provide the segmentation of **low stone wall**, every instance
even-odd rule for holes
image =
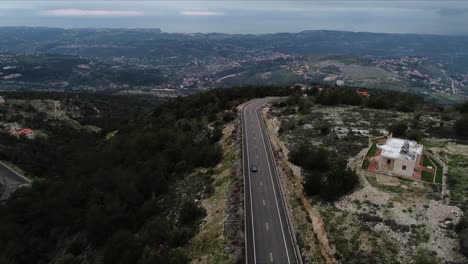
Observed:
[[[448,169],[446,164],[445,163],[440,157],[425,150],[424,150],[423,154],[427,156],[433,160],[435,162],[442,166],[443,170],[442,179],[442,186],[441,197],[443,198],[444,195],[446,191],[446,180]],[[438,167],[436,165],[435,170],[433,184],[438,184],[434,182],[436,177]]]
[[[369,137],[368,140],[368,146],[365,152],[365,155],[364,155],[359,168],[362,168],[363,164],[367,157],[367,153],[368,153],[373,144],[373,140],[377,140],[385,138],[386,138],[390,137],[386,135],[382,136],[381,136],[373,138]]]

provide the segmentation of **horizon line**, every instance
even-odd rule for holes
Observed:
[[[425,33],[414,33],[408,32],[404,33],[400,32],[382,32],[360,31],[345,30],[331,29],[309,29],[298,31],[279,31],[275,32],[255,33],[239,33],[217,32],[216,31],[210,32],[192,32],[170,31],[165,31],[159,27],[66,27],[44,26],[35,26],[15,25],[10,26],[0,26],[0,28],[34,28],[38,29],[42,28],[47,29],[77,30],[92,29],[96,30],[100,29],[109,30],[158,30],[162,33],[173,34],[201,34],[205,35],[212,34],[235,35],[253,35],[258,36],[262,35],[285,34],[298,34],[308,32],[317,32],[321,31],[328,32],[337,32],[373,34],[381,34],[404,35],[410,35],[433,36],[438,36],[461,37],[467,37],[468,33],[466,34],[458,33],[460,34],[447,34]]]

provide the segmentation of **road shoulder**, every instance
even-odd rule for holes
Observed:
[[[290,163],[287,159],[288,150],[278,137],[277,131],[279,126],[277,120],[271,119],[268,115],[268,105],[262,109],[262,115],[266,125],[267,130],[275,156],[279,171],[279,177],[282,182],[283,190],[289,205],[291,220],[304,263],[337,263],[333,256],[333,252],[328,243],[325,230],[319,214],[309,203],[302,194],[302,177],[300,173],[300,169],[296,166]]]

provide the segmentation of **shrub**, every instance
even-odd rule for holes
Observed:
[[[203,208],[199,207],[195,202],[189,201],[183,204],[180,214],[180,221],[182,225],[188,225],[192,224],[198,219],[202,217],[206,214]]]
[[[468,101],[465,102],[461,104],[456,107],[458,111],[462,114],[467,114],[468,112]]]
[[[211,133],[211,137],[210,139],[212,143],[216,143],[217,142],[221,139],[223,135],[223,131],[221,126],[215,126],[212,132]]]
[[[367,170],[369,167],[371,163],[370,161],[366,159],[366,161],[365,159],[362,165],[362,169],[363,169]]]
[[[456,133],[460,136],[468,136],[468,114],[465,114],[455,122],[455,129]]]
[[[334,200],[345,194],[354,188],[359,181],[359,179],[356,173],[347,167],[345,161],[336,160],[332,160],[332,155],[326,150],[322,148],[316,149],[311,148],[304,145],[300,145],[289,153],[289,159],[292,163],[302,167],[305,171],[304,181],[303,184],[305,192],[310,195],[314,195],[319,194],[324,200]]]
[[[393,133],[393,136],[400,137],[402,137],[406,135],[406,131],[408,130],[408,127],[406,123],[402,122],[396,122],[391,125],[388,130]]]
[[[362,221],[367,222],[382,222],[383,220],[380,216],[376,215],[374,215],[366,213],[363,213],[359,215],[359,217]]]
[[[109,216],[101,207],[96,205],[92,205],[89,209],[86,220],[86,232],[89,239],[92,243],[98,244],[102,244],[110,233],[112,227],[111,220]]]
[[[418,264],[436,264],[440,263],[440,262],[433,252],[432,252],[427,249],[419,249],[417,253],[415,263]]]
[[[460,250],[462,254],[468,257],[468,216],[465,215],[455,227],[455,231],[459,234],[460,240]]]
[[[331,125],[327,122],[321,122],[317,127],[318,130],[320,131],[321,135],[327,135],[329,134],[331,129]]]
[[[321,182],[320,196],[326,200],[332,201],[337,199],[350,191],[359,183],[359,179],[357,175],[354,171],[349,168],[348,169],[344,163],[333,168],[325,174]]]
[[[304,176],[304,182],[303,184],[304,190],[307,194],[311,195],[315,195],[319,193],[321,186],[322,177],[322,173],[318,171],[313,171],[315,172],[306,172]]]
[[[113,234],[106,243],[104,249],[103,264],[126,264],[137,263],[141,253],[141,247],[139,243],[129,231],[122,230]]]
[[[223,113],[222,119],[224,123],[226,123],[230,122],[234,120],[236,116],[235,115],[232,111],[227,111]]]
[[[406,132],[406,137],[411,140],[418,141],[418,142],[422,140],[423,137],[424,139],[425,134],[419,130],[415,129],[410,129],[410,130]]]
[[[316,149],[310,148],[305,145],[301,145],[293,150],[289,153],[289,160],[294,164],[300,166],[305,169],[310,171],[314,170],[323,171],[321,172],[328,170],[330,164],[329,158],[329,154],[326,150],[322,148]]]
[[[468,256],[468,229],[465,229],[461,231],[460,236],[460,250],[463,255]]]
[[[383,96],[372,96],[366,101],[365,105],[370,108],[377,109],[388,109],[390,108],[390,104],[388,100]]]
[[[283,120],[281,123],[279,131],[281,133],[287,131],[293,130],[296,126],[296,124],[292,121]]]

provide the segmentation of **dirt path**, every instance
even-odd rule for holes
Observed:
[[[322,255],[325,259],[327,264],[333,264],[337,262],[334,256],[334,250],[330,246],[328,240],[327,234],[325,230],[325,225],[319,211],[315,209],[304,195],[303,193],[300,197],[304,205],[304,206],[308,213],[310,218],[312,219],[312,223],[314,232],[316,234],[320,244],[320,248]]]

